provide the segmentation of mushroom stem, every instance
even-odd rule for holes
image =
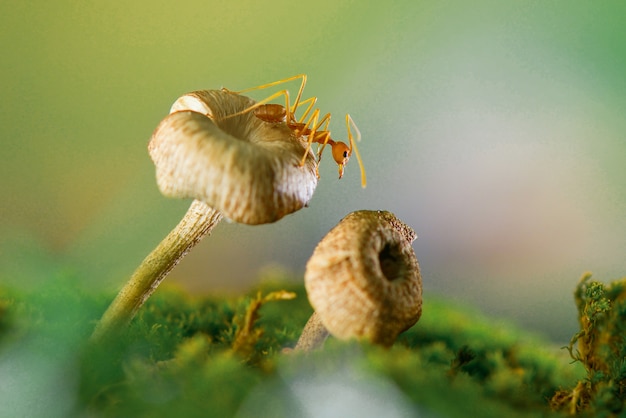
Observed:
[[[310,351],[321,347],[326,340],[330,333],[323,324],[319,316],[315,311],[313,313],[307,322],[299,339],[294,349],[297,350]]]
[[[185,255],[191,249],[218,224],[222,217],[221,213],[200,200],[194,200],[184,217],[178,224],[142,262],[105,312],[90,338],[95,342],[104,340],[125,327],[132,319],[138,310],[159,285],[164,278]]]

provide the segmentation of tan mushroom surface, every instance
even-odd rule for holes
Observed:
[[[388,211],[357,211],[348,215],[321,240],[307,264],[305,276],[305,284],[309,300],[319,319],[311,318],[314,331],[312,335],[321,336],[318,320],[331,334],[340,339],[361,338],[386,346],[393,344],[399,334],[417,323],[422,311],[422,282],[418,262],[411,244],[416,237],[415,232]],[[297,347],[313,347],[317,344],[300,340]]]

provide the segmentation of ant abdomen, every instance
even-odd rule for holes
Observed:
[[[264,104],[254,109],[254,115],[259,119],[265,122],[276,123],[284,122],[286,117],[286,110],[284,106],[277,104]]]

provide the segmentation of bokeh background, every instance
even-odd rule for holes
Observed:
[[[351,113],[363,134],[360,150],[368,172],[368,188],[361,190],[357,163],[352,161],[340,182],[328,155],[321,167],[321,180],[310,206],[272,225],[250,227],[223,222],[167,278],[197,292],[241,292],[273,270],[299,279],[316,244],[345,214],[358,209],[389,209],[415,229],[419,237],[414,246],[423,271],[425,296],[440,294],[547,335],[555,341],[567,341],[577,327],[572,292],[582,272],[589,270],[599,279],[607,281],[626,276],[626,5],[620,1],[440,1],[359,2],[343,0],[295,1],[52,1],[3,2],[0,6],[0,142],[0,281],[27,286],[55,277],[55,271],[68,271],[83,278],[87,286],[110,290],[120,288],[139,262],[181,218],[190,202],[167,199],[159,194],[146,148],[151,133],[177,97],[189,91],[225,87],[238,90],[305,72],[310,77],[304,96],[318,96],[321,110],[335,115],[331,126],[335,139],[345,138],[344,113]],[[271,92],[263,90],[253,94],[259,100]]]

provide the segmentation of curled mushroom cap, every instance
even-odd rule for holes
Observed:
[[[221,90],[206,90],[188,94],[178,99],[172,107],[171,112],[156,128],[149,145],[149,153],[156,166],[157,183],[162,193],[169,197],[192,198],[205,202],[231,220],[247,224],[259,224],[273,222],[305,206],[311,198],[317,184],[316,162],[312,152],[307,156],[304,166],[300,166],[304,150],[303,144],[285,124],[271,124],[263,121],[250,112],[231,117],[227,117],[248,108],[255,103],[248,97]]]
[[[415,325],[422,313],[422,284],[418,263],[411,244],[416,237],[415,232],[388,211],[358,211],[347,216],[323,238],[316,248],[306,267],[305,284],[309,300],[324,327],[338,339],[364,338],[378,344],[387,346],[393,344],[398,334]]]

